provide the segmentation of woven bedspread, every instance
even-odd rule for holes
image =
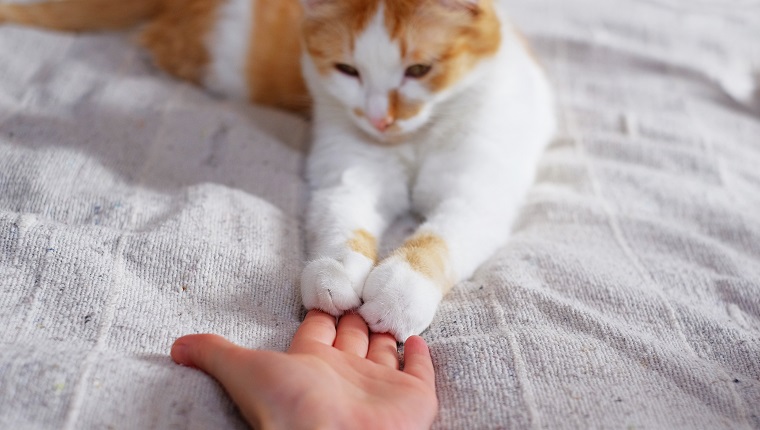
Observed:
[[[752,1],[602,0],[509,0],[511,13],[534,47],[557,88],[561,129],[540,163],[537,181],[525,202],[511,241],[445,299],[432,325],[423,335],[432,347],[440,406],[436,429],[537,428],[760,428],[760,107],[751,93],[760,69],[760,3]],[[157,71],[126,33],[68,35],[0,25],[0,429],[192,429],[245,428],[241,415],[217,384],[199,371],[175,365],[167,355],[174,338],[185,334],[212,331],[251,348],[285,349],[302,316],[298,280],[304,257],[302,221],[308,191],[302,175],[310,124],[286,113],[219,100]]]

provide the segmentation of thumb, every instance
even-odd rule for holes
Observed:
[[[242,348],[228,341],[224,338],[220,336],[211,334],[197,334],[184,336],[176,340],[171,349],[171,356],[174,361],[179,364],[199,369],[212,376],[224,384],[225,373],[230,371],[230,361],[228,358],[231,353]]]
[[[210,334],[185,335],[175,341],[171,350],[171,356],[174,361],[179,364],[196,368],[206,373],[219,382],[227,392],[251,425],[255,428],[259,428],[260,416],[266,416],[266,411],[259,408],[250,388],[255,388],[257,382],[249,372],[251,368],[252,359],[259,356],[258,351],[245,349],[230,342],[221,336]]]
[[[419,336],[411,336],[406,341],[404,345],[404,372],[408,374],[416,377],[424,382],[433,390],[435,390],[435,380],[434,369],[429,349],[424,339]]]

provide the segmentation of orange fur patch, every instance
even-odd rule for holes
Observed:
[[[453,283],[448,274],[447,268],[449,256],[448,246],[443,238],[431,233],[422,233],[414,236],[406,241],[403,246],[396,250],[395,254],[405,259],[413,269],[428,278],[434,281],[442,290],[444,294],[451,290]]]
[[[299,34],[293,30],[302,19],[303,11],[299,0],[283,0],[269,1],[259,0],[255,2],[253,32],[247,59],[246,77],[250,92],[250,99],[255,102],[297,111],[306,111],[311,103],[305,83],[302,77],[300,63],[301,46]]]
[[[363,229],[355,230],[353,237],[349,240],[348,245],[352,250],[368,258],[374,262],[377,262],[377,239],[369,232]]]
[[[27,4],[0,4],[0,22],[8,22],[65,31],[101,30],[126,28],[136,24],[140,21],[153,15],[158,12],[161,6],[161,0],[141,0],[121,1],[99,0],[80,0],[76,1],[58,1]]]
[[[396,91],[391,91],[388,96],[389,100],[389,106],[388,117],[394,121],[399,120],[403,120],[411,118],[417,115],[423,107],[423,104],[419,102],[410,101],[404,98]]]
[[[206,67],[211,59],[205,43],[206,38],[214,26],[218,9],[221,4],[221,0],[164,0],[164,8],[155,19],[148,24],[140,36],[140,43],[151,51],[155,63],[164,70],[178,77],[197,84],[201,83]]]
[[[393,38],[400,41],[401,49],[409,63],[433,64],[433,68],[430,74],[421,79],[432,91],[441,91],[456,82],[480,61],[495,54],[498,50],[501,43],[500,24],[494,9],[493,0],[481,0],[476,9],[463,5],[457,5],[457,0],[451,0],[449,7],[439,3],[424,3],[426,8],[423,13],[408,4],[419,2],[412,0],[387,1],[386,24]]]

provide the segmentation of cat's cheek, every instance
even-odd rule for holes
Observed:
[[[357,106],[363,106],[363,94],[361,85],[358,79],[342,76],[334,75],[323,80],[323,85],[325,89],[331,96],[342,104],[349,110]]]
[[[302,272],[301,281],[301,289],[303,304],[308,309],[319,309],[336,316],[341,315],[344,311],[357,308],[362,303],[360,298],[365,279],[372,265],[370,260],[357,254],[354,258],[349,258],[343,263],[331,258],[319,258],[308,263]]]
[[[404,99],[409,100],[413,100],[425,102],[429,102],[434,98],[432,93],[423,85],[417,81],[410,81],[406,82],[400,92],[400,94]]]
[[[408,119],[398,121],[397,123],[401,134],[411,133],[416,131],[427,123],[430,117],[428,110],[424,110],[417,115]]]
[[[420,333],[429,326],[433,319],[443,295],[440,288],[430,279],[416,271],[403,259],[396,257],[391,257],[383,262],[371,272],[364,286],[362,297],[364,303],[359,309],[360,314],[368,324],[372,332],[393,334],[399,342],[403,342],[410,336]]]

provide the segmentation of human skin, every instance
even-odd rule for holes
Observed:
[[[294,336],[287,353],[247,349],[236,345],[219,336],[210,334],[188,335],[176,340],[170,353],[175,362],[200,369],[217,380],[229,394],[245,418],[256,429],[355,429],[429,429],[438,410],[432,361],[427,345],[420,336],[412,336],[405,343],[404,369],[400,370],[395,338],[391,335],[370,333],[364,320],[356,314],[346,314],[336,323],[335,317],[312,309],[308,314]]]

